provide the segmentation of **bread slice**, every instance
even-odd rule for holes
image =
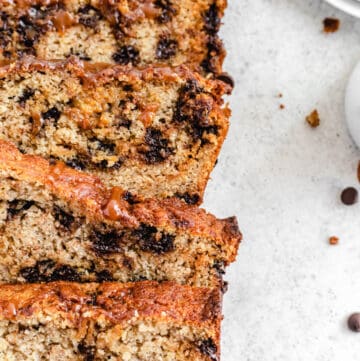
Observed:
[[[0,59],[20,58],[26,55],[32,55],[44,59],[63,59],[75,55],[84,60],[95,62],[140,65],[161,63],[176,66],[186,63],[191,68],[205,74],[220,75],[225,54],[223,45],[218,36],[218,32],[226,4],[226,0],[181,0],[66,0],[62,1],[52,0],[14,0],[16,1],[0,0]]]
[[[96,174],[109,187],[118,185],[136,194],[160,197],[176,196],[194,204],[200,202],[210,173],[215,163],[228,129],[229,109],[222,107],[223,101],[221,97],[228,87],[222,82],[207,80],[183,67],[172,69],[165,67],[150,67],[137,70],[119,66],[110,67],[86,64],[73,58],[63,62],[49,62],[30,59],[0,68],[0,138],[13,141],[23,152],[37,154],[50,159],[60,159],[75,168]]]
[[[10,142],[0,141],[0,282],[10,283],[21,282],[44,282],[62,280],[83,282],[90,281],[107,281],[114,280],[124,282],[143,280],[170,281],[197,286],[217,287],[226,266],[235,260],[241,236],[235,218],[220,220],[196,207],[188,205],[177,199],[138,199],[116,187],[110,191],[95,177],[67,167],[62,163],[50,164],[40,157],[21,154]]]
[[[139,282],[125,285],[116,283],[94,284],[59,283],[28,285],[0,285],[0,359],[6,361],[31,361],[38,360],[61,361],[124,361],[180,361],[184,360],[214,361],[219,360],[219,338],[221,315],[221,295],[217,290],[204,288],[195,288],[168,283],[159,284],[155,282]]]

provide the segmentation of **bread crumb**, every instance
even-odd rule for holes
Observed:
[[[324,32],[327,33],[334,33],[338,31],[340,26],[340,20],[336,18],[326,18],[323,20]]]
[[[329,238],[329,244],[332,245],[337,245],[339,242],[339,238],[335,236],[333,236]]]
[[[282,110],[285,109],[285,105],[284,104],[280,104],[279,108]]]
[[[315,128],[319,126],[320,124],[320,119],[318,111],[315,109],[311,114],[306,117],[306,120],[311,127]]]
[[[360,182],[360,162],[359,160],[357,172],[358,181]]]

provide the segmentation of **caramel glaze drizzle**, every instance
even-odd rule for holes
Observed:
[[[66,29],[78,24],[78,20],[71,14],[67,11],[59,10],[54,16],[50,17],[50,19],[57,31],[61,32],[59,33],[64,33]]]
[[[145,18],[151,20],[161,15],[161,9],[154,7],[154,0],[143,0],[142,4],[137,4],[130,9],[128,4],[122,4],[118,1],[110,0],[99,0],[96,5],[103,15],[112,26],[116,25],[120,22],[122,17],[129,23]],[[59,9],[55,14],[42,21],[45,25],[49,26],[53,25],[54,28],[62,34],[66,29],[79,24],[79,18],[67,11]],[[59,4],[60,0],[16,0],[16,8],[22,12],[26,12],[31,7],[38,5],[46,6]]]
[[[32,122],[33,120],[31,132],[33,136],[35,136],[39,133],[44,122],[44,121],[40,113],[38,112],[32,111],[31,114]]]
[[[137,227],[139,226],[139,222],[135,217],[130,214],[130,208],[131,208],[130,204],[123,199],[124,191],[119,187],[113,187],[110,198],[107,201],[103,208],[103,215],[108,219],[112,221],[120,221],[127,224],[130,224]]]

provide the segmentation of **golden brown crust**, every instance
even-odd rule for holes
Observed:
[[[160,283],[148,281],[124,284],[114,283],[94,284],[96,283],[82,284],[66,282],[57,282],[45,284],[19,285],[0,285],[0,319],[13,320],[21,320],[40,315],[51,315],[55,317],[59,314],[66,319],[74,326],[78,325],[82,319],[91,319],[95,321],[104,319],[111,324],[122,324],[137,321],[154,319],[170,322],[183,323],[197,327],[214,329],[215,334],[221,321],[221,293],[219,289],[200,288],[178,285],[174,283]]]
[[[138,203],[131,204],[113,195],[109,190],[105,188],[98,178],[70,168],[61,163],[51,165],[41,157],[21,154],[11,142],[0,141],[0,171],[7,176],[26,182],[39,184],[44,187],[52,194],[68,203],[70,208],[76,209],[78,213],[90,219],[114,222],[106,217],[107,213],[105,211],[111,201],[115,201],[119,210],[117,219],[124,227],[138,227],[142,222],[157,227],[161,227],[173,229],[180,229],[195,235],[213,238],[217,243],[226,245],[229,251],[229,261],[231,262],[235,260],[241,237],[235,218],[220,220],[201,209],[194,206],[187,205],[179,199],[172,198],[163,200],[145,199]]]
[[[126,65],[111,65],[104,63],[90,63],[74,57],[64,60],[44,60],[35,58],[31,56],[27,56],[22,59],[16,61],[2,62],[0,69],[0,77],[4,77],[9,74],[17,74],[26,73],[34,71],[44,71],[48,70],[57,71],[72,71],[77,76],[85,80],[87,85],[105,84],[115,79],[121,80],[125,78],[133,78],[133,82],[143,81],[160,80],[163,82],[173,83],[177,78],[195,79],[206,86],[219,104],[223,103],[221,97],[232,90],[230,85],[218,80],[204,78],[184,65],[174,67],[170,67],[166,65],[155,64],[144,67],[134,67]],[[230,112],[227,108],[226,113]]]

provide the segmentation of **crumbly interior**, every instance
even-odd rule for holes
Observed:
[[[94,84],[84,84],[84,79],[69,71],[38,70],[40,71],[10,73],[0,81],[0,138],[15,142],[21,151],[63,161],[69,166],[96,174],[109,187],[119,185],[131,192],[149,197],[166,197],[176,195],[196,203],[202,196],[209,174],[213,167],[219,150],[227,130],[227,122],[215,99],[194,79],[183,79],[179,77],[172,82],[163,82],[159,79],[145,81],[124,75],[118,80],[99,81]]]
[[[107,360],[112,361],[179,361],[183,360],[212,361],[216,360],[216,346],[206,335],[204,331],[195,329],[189,326],[172,324],[153,321],[112,326],[102,322],[90,322],[79,329],[69,326],[65,320],[57,319],[48,316],[41,321],[32,318],[21,321],[10,321],[6,320],[0,321],[0,359],[4,361],[99,361]]]
[[[202,238],[183,231],[175,233],[171,230],[157,228],[147,224],[142,224],[136,229],[122,228],[119,222],[110,224],[89,222],[70,211],[67,206],[47,193],[42,187],[31,186],[11,179],[0,179],[0,282],[10,283],[19,282],[44,282],[60,280],[83,282],[90,281],[117,281],[126,282],[142,280],[172,281],[195,286],[215,287],[219,285],[224,266],[227,262],[227,246],[220,246],[210,238]]]
[[[120,0],[115,2],[98,0],[57,1],[38,3],[24,9],[13,3],[2,0],[0,14],[0,50],[0,60],[28,55],[32,55],[45,59],[62,59],[75,55],[87,61],[138,65],[164,63],[175,65],[186,63],[204,73],[220,73],[224,54],[223,46],[217,35],[226,0],[184,0],[180,2],[167,0],[140,1],[134,0]]]

